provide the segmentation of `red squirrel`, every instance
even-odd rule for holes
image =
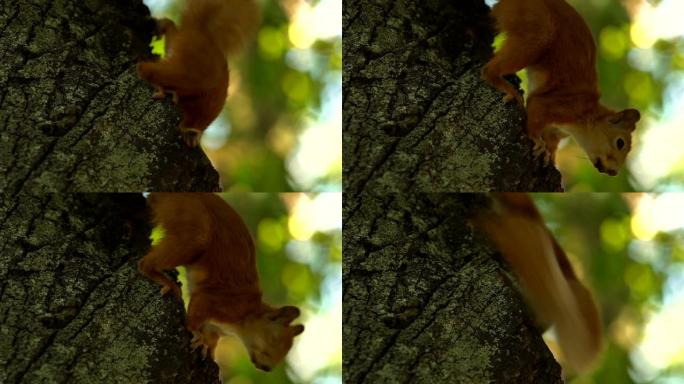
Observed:
[[[183,117],[179,127],[186,145],[193,147],[198,145],[202,133],[221,111],[225,102],[229,82],[228,57],[237,53],[255,32],[260,22],[260,9],[254,0],[187,0],[178,27],[169,19],[158,20],[159,34],[166,37],[165,56],[159,61],[138,63],[137,70],[140,77],[155,86],[157,91],[152,98],[163,99],[167,92],[173,94],[173,101],[182,109]]]
[[[631,135],[641,114],[635,109],[627,109],[617,112],[610,110],[599,103],[600,93],[597,81],[595,44],[589,28],[577,11],[564,0],[500,0],[491,10],[499,30],[506,33],[507,37],[502,46],[482,69],[482,78],[504,93],[504,102],[515,100],[519,105],[523,105],[523,98],[514,87],[502,77],[527,68],[529,94],[527,98],[527,135],[535,142],[534,152],[535,158],[543,155],[545,164],[553,162],[559,141],[571,134],[585,152],[598,171],[613,176],[617,174],[631,148]]]
[[[526,193],[501,193],[492,195],[495,203],[493,210],[480,213],[473,221],[474,225],[487,234],[501,253],[519,279],[525,297],[543,325],[554,324],[562,352],[570,367],[577,371],[585,371],[600,353],[602,332],[599,311],[590,291],[580,282],[566,255],[544,223],[532,200]]]
[[[217,195],[200,193],[152,193],[147,200],[152,210],[154,222],[163,227],[164,236],[138,263],[139,270],[147,277],[162,286],[161,290],[162,296],[170,292],[178,299],[182,301],[179,286],[163,272],[181,266],[186,266],[190,297],[187,316],[187,328],[193,333],[192,348],[202,347],[205,354],[208,350],[212,356],[218,340],[223,335],[236,334],[245,346],[255,367],[268,372],[284,358],[292,346],[293,338],[303,332],[304,325],[289,325],[301,313],[297,307],[291,306],[275,308],[263,302],[256,268],[254,243],[246,226],[239,214]]]

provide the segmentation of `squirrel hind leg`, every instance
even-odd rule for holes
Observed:
[[[154,94],[152,95],[152,99],[159,100],[161,100],[165,98],[166,94],[166,92],[162,86],[155,86],[156,90]]]
[[[182,301],[182,295],[180,289],[176,283],[164,273],[164,271],[156,267],[149,257],[147,255],[138,262],[138,268],[142,274],[143,274],[151,280],[162,286],[160,292],[163,297],[168,293],[171,292],[174,298],[179,301]]]
[[[191,341],[191,349],[194,351],[200,349],[203,357],[206,358],[208,354],[213,360],[214,356],[214,351],[220,337],[220,336],[217,332],[209,331],[205,327],[200,331],[192,331],[193,337]]]
[[[521,94],[506,80],[502,77],[507,73],[501,69],[501,65],[495,57],[483,67],[481,74],[481,78],[505,94],[503,98],[504,103],[508,103],[510,101],[515,100],[518,105],[524,106],[524,102]]]
[[[515,100],[519,105],[524,106],[523,99],[518,90],[502,77],[502,76],[513,74],[533,64],[535,59],[543,49],[544,41],[535,41],[534,37],[511,35],[510,34],[504,42],[502,47],[498,50],[489,62],[482,69],[481,77],[496,88],[505,93],[504,102]]]
[[[170,292],[178,301],[182,301],[181,290],[174,280],[169,277],[165,272],[172,270],[181,265],[186,265],[192,262],[193,258],[203,249],[202,239],[190,231],[185,230],[183,219],[178,219],[177,222],[169,220],[164,221],[165,234],[158,244],[154,245],[150,250],[138,263],[138,268],[141,273],[154,282],[162,286],[160,294],[165,295]]]

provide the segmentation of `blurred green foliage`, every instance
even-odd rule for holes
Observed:
[[[224,190],[253,191],[341,191],[341,157],[323,171],[307,169],[307,164],[296,163],[292,160],[298,150],[315,151],[311,144],[302,143],[302,136],[309,127],[321,123],[334,101],[324,95],[336,90],[338,85],[341,94],[341,35],[317,40],[308,47],[296,48],[290,39],[292,23],[290,17],[299,6],[313,6],[318,3],[293,0],[257,1],[262,7],[262,23],[255,39],[238,57],[230,58],[231,78],[226,109],[205,133],[202,143],[203,148],[220,174]],[[178,21],[185,0],[146,0],[155,17],[167,17]],[[333,131],[337,126],[331,126],[324,139],[313,145],[325,148],[339,144],[335,139],[340,134]],[[155,52],[162,52],[163,43],[157,42],[152,44]]]
[[[342,249],[341,228],[316,232],[308,239],[294,239],[289,227],[292,205],[299,194],[293,193],[280,194],[270,193],[228,193],[220,195],[242,216],[254,239],[257,259],[257,268],[265,302],[275,306],[294,305],[302,309],[303,315],[294,323],[309,322],[329,311],[329,298],[330,292],[325,291],[324,286],[341,275]],[[244,348],[236,337],[223,337],[217,349],[216,358],[221,370],[223,382],[237,384],[262,383],[289,383],[312,382],[324,378],[329,382],[341,382],[341,361],[331,360],[327,365],[318,369],[312,380],[302,381],[297,376],[297,368],[290,366],[287,360],[268,373],[255,370]],[[183,297],[187,308],[189,300],[184,268],[179,268],[179,279],[183,288]],[[326,337],[328,344],[338,339],[341,349],[341,334],[334,334],[334,326]],[[154,243],[163,236],[163,230],[157,226],[150,235]],[[307,332],[306,328],[304,333],[295,339],[295,345]],[[315,353],[318,351],[306,351],[306,353]]]
[[[643,194],[572,193],[568,194],[533,194],[534,198],[546,222],[573,263],[580,277],[594,292],[601,310],[604,333],[604,351],[592,372],[572,378],[571,383],[667,383],[684,381],[684,368],[681,364],[664,369],[644,380],[640,364],[633,356],[645,333],[645,326],[654,312],[667,307],[664,287],[678,278],[672,273],[677,266],[682,267],[684,248],[684,232],[681,228],[666,232],[660,232],[651,240],[638,240],[633,231],[634,208]],[[672,335],[672,342],[681,342],[676,335]]]

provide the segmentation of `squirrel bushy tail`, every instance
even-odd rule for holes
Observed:
[[[261,11],[255,0],[187,0],[186,10],[182,13],[181,26],[205,29],[226,57],[238,53],[255,33],[261,21]]]
[[[496,212],[485,212],[475,218],[474,224],[488,234],[520,280],[526,298],[541,322],[547,325],[552,324],[555,328],[560,346],[569,365],[576,371],[585,371],[596,358],[601,349],[601,335],[600,318],[597,306],[590,292],[577,278],[565,254],[544,224],[530,197],[525,194],[504,193],[494,195],[497,206]]]

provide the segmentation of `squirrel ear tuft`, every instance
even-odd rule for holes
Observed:
[[[640,114],[638,110],[634,109],[627,109],[623,111],[622,112],[624,116],[623,118],[631,122],[638,122],[640,119]]]
[[[640,120],[640,114],[638,110],[634,109],[626,109],[616,113],[609,117],[608,120],[610,123],[615,125],[620,124],[624,128],[628,129],[631,131],[635,129],[635,123]]]
[[[289,324],[294,319],[300,315],[300,311],[297,307],[293,306],[284,306],[272,312],[268,315],[268,319],[285,325]]]
[[[304,331],[304,326],[300,324],[292,327],[293,329],[293,336],[296,336],[300,334]]]

